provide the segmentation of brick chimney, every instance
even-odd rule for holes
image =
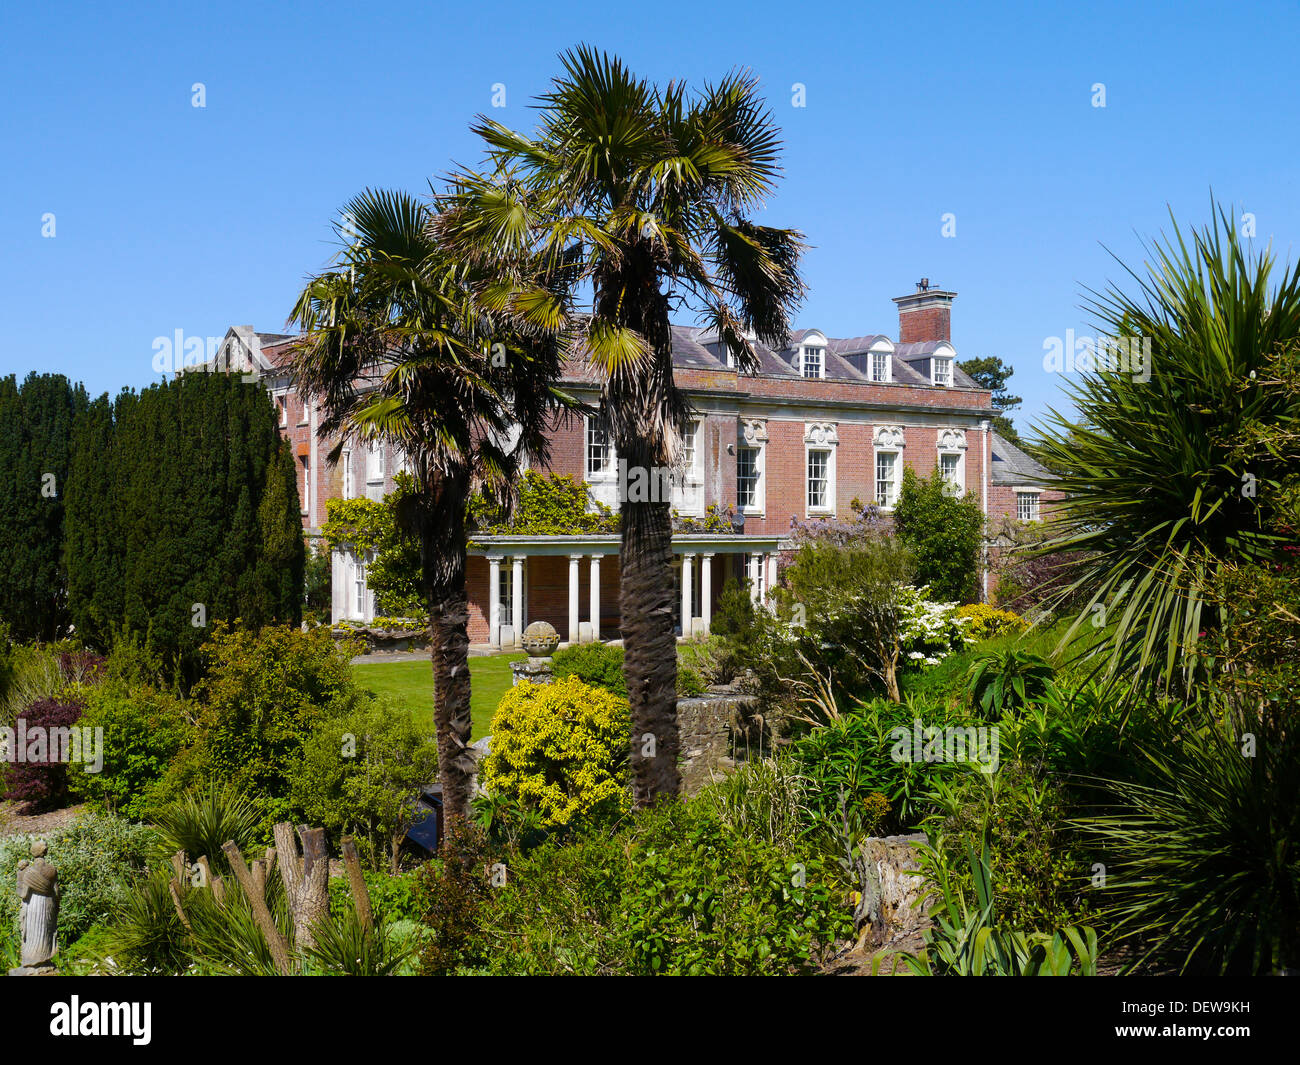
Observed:
[[[917,283],[916,292],[892,299],[898,305],[899,319],[899,344],[919,342],[951,342],[950,318],[951,304],[957,293],[933,287],[927,277]]]

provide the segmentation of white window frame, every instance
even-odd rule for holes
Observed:
[[[870,362],[870,380],[875,383],[889,383],[892,379],[892,354],[887,351],[873,351],[869,352]],[[880,360],[880,366],[877,365],[877,360]]]
[[[359,557],[354,559],[353,574],[354,609],[358,617],[364,619],[368,611],[368,586],[365,560]]]
[[[833,478],[832,471],[834,459],[834,449],[827,447],[810,447],[806,448],[805,469],[805,506],[808,513],[827,513],[833,510]],[[824,460],[821,479],[821,502],[814,503],[813,498],[814,481],[813,472],[814,456],[821,456]]]
[[[282,392],[275,395],[275,403],[278,415],[278,423],[280,428],[287,428],[289,423],[288,420],[288,398],[287,393]]]
[[[311,467],[310,456],[302,456],[301,463],[303,474],[303,489],[301,501],[302,515],[309,515],[311,511]]]
[[[957,449],[946,449],[940,451],[938,455],[938,465],[942,475],[944,459],[953,459],[953,476],[950,480],[946,475],[943,479],[950,490],[950,494],[960,496],[966,492],[965,452]]]
[[[892,511],[898,500],[903,478],[905,438],[904,432],[901,426],[882,425],[877,427],[873,434],[873,447],[871,472],[872,480],[871,498],[876,506],[883,511]],[[881,502],[879,472],[880,458],[885,455],[892,455],[893,477],[885,502]]]
[[[952,387],[954,379],[954,357],[947,355],[931,357],[932,384],[939,387]],[[941,375],[940,370],[941,363],[945,368],[947,373]]]
[[[617,476],[617,462],[615,449],[609,433],[595,418],[587,417],[584,421],[584,479],[589,483],[609,482]],[[598,470],[593,470],[591,459],[594,445],[592,437],[598,433],[604,440],[600,446],[604,461]]]
[[[342,499],[347,500],[354,498],[355,487],[354,483],[353,452],[351,448],[345,448],[342,453]]]
[[[766,420],[761,419],[742,419],[737,444],[737,507],[744,516],[761,517],[765,516],[766,506],[766,447],[769,437]],[[756,451],[755,463],[754,502],[749,506],[741,506],[739,496],[739,458],[740,448],[747,448]]]
[[[875,448],[873,459],[873,499],[880,510],[891,511],[897,503],[901,479],[900,474],[902,456],[899,450],[888,448]],[[880,460],[887,456],[892,462],[892,477],[889,488],[882,501],[881,494]]]
[[[765,449],[762,443],[742,444],[737,449],[737,505],[743,514],[760,515],[764,513],[763,501],[763,458]],[[752,502],[748,504],[742,503],[740,493],[741,480],[740,457],[742,452],[753,452]]]
[[[698,450],[698,436],[701,425],[700,419],[689,419],[682,431],[682,449],[683,469],[687,478],[693,477],[697,473]]]
[[[1041,521],[1041,490],[1016,488],[1015,492],[1016,504],[1016,517],[1018,521],[1028,523]],[[1023,505],[1027,501],[1032,503],[1032,517],[1022,517]]]
[[[800,375],[807,379],[825,379],[827,347],[820,345],[813,344],[800,346]],[[815,358],[816,373],[809,374],[810,362]]]
[[[382,499],[386,482],[386,458],[384,444],[380,441],[369,441],[366,457],[366,497],[376,501]]]
[[[803,470],[805,510],[805,517],[833,515],[836,510],[836,453],[838,449],[838,433],[836,424],[828,422],[806,423],[804,436],[805,452]],[[826,452],[825,501],[822,505],[814,506],[811,500],[811,455],[816,452]]]

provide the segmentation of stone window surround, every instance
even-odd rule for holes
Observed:
[[[878,458],[881,453],[894,454],[894,476],[892,502],[887,505],[876,504],[884,511],[891,512],[901,487],[904,463],[905,436],[902,427],[897,425],[880,425],[873,432],[872,491],[873,501],[877,499],[877,482]]]
[[[838,447],[838,436],[836,423],[828,422],[805,422],[804,440],[805,452],[803,469],[805,481],[805,517],[829,515],[835,513],[836,491],[836,454]],[[826,474],[825,506],[813,507],[809,505],[809,488],[808,477],[810,454],[815,451],[827,453]]]
[[[949,427],[937,429],[936,438],[936,456],[956,455],[958,460],[956,467],[956,494],[964,493],[966,489],[966,463],[967,443],[965,431]],[[942,469],[942,463],[937,459],[937,463]]]

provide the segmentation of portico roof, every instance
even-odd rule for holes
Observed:
[[[478,556],[523,554],[536,555],[618,555],[622,542],[618,534],[534,535],[473,535],[469,547],[469,554]],[[727,554],[768,553],[780,550],[783,538],[775,535],[767,536],[708,533],[677,533],[672,538],[673,551],[677,554]]]

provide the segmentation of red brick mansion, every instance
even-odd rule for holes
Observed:
[[[727,577],[748,577],[756,597],[775,579],[776,557],[794,521],[849,515],[854,499],[890,510],[898,496],[905,465],[926,476],[937,467],[956,490],[973,492],[989,519],[1039,520],[1041,468],[991,430],[992,397],[959,369],[949,327],[955,294],[922,281],[914,292],[894,299],[900,317],[897,342],[882,333],[835,339],[816,329],[798,329],[779,350],[757,345],[761,365],[755,374],[739,374],[717,337],[700,328],[673,326],[675,378],[696,412],[685,432],[683,470],[672,479],[673,506],[683,517],[702,517],[709,506],[735,507],[735,530],[727,533],[678,533],[674,538],[681,633],[707,633],[715,601]],[[476,538],[468,563],[471,642],[512,647],[528,622],[546,619],[570,642],[618,637],[619,544],[617,535],[485,536]],[[226,366],[250,361],[273,397],[299,462],[304,530],[317,536],[328,497],[383,498],[403,460],[379,447],[345,446],[336,465],[325,460],[334,442],[320,438],[317,411],[296,394],[284,369],[290,337],[236,326],[224,341],[236,354]],[[578,418],[556,429],[549,470],[585,481],[593,497],[617,509],[618,458],[598,424]],[[333,562],[333,618],[366,621],[374,616],[373,594],[366,589],[364,561],[336,551]],[[564,383],[579,398],[595,401],[598,384],[577,366]]]

